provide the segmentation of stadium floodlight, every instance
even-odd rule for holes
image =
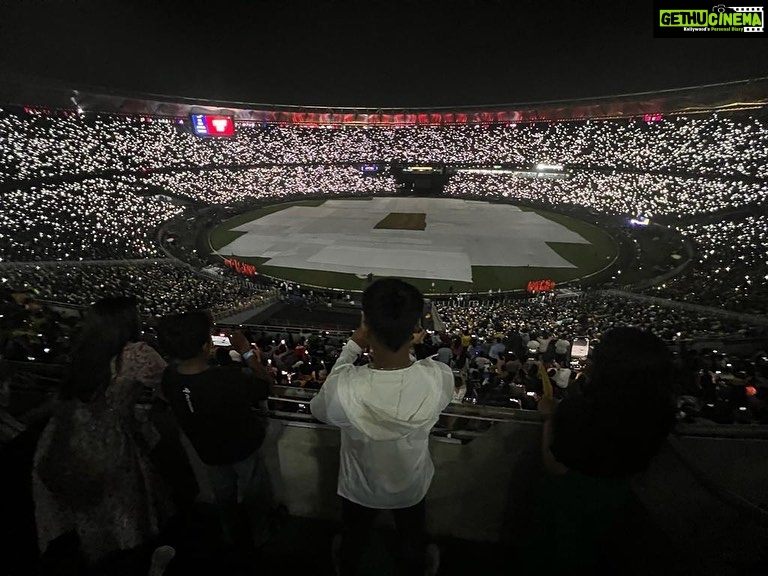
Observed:
[[[563,165],[558,164],[538,163],[536,165],[536,170],[539,171],[555,170],[558,171],[563,170]]]
[[[509,169],[505,169],[501,168],[500,169],[492,168],[494,169],[482,168],[463,168],[461,169],[457,169],[457,173],[482,174],[517,174],[517,171]]]

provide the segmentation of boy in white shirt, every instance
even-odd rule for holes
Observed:
[[[399,538],[400,574],[425,574],[426,564],[425,497],[435,471],[428,448],[430,430],[452,398],[454,377],[449,366],[431,359],[415,360],[410,354],[411,343],[425,335],[419,323],[425,303],[418,289],[398,279],[386,278],[372,283],[362,295],[363,317],[361,325],[346,344],[318,395],[311,402],[311,412],[319,420],[341,428],[341,457],[337,492],[342,498],[343,527],[339,568],[342,575],[355,574],[370,530],[379,510],[392,509]],[[355,366],[354,362],[366,347],[370,347],[373,361],[365,366]]]

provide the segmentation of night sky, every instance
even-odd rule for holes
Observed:
[[[0,0],[0,71],[132,91],[273,104],[394,107],[443,106],[510,103],[622,94],[768,76],[768,41],[761,39],[653,39],[651,2],[536,1],[477,0],[473,1],[271,0],[188,2],[89,0]]]

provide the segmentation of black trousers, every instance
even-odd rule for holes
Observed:
[[[425,498],[415,505],[407,508],[392,509],[397,535],[396,573],[406,575],[423,575],[425,567],[425,555],[427,543]],[[343,524],[340,554],[340,567],[342,576],[354,576],[357,572],[362,555],[372,527],[380,510],[364,507],[342,497],[342,516]]]

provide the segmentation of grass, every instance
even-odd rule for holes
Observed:
[[[592,244],[590,245],[550,242],[546,243],[562,257],[581,269],[579,275],[583,276],[588,271],[595,271],[603,268],[614,259],[618,252],[618,246],[614,239],[596,223],[591,223],[563,214],[521,207],[523,211],[535,212],[542,217],[557,223],[580,235]]]
[[[270,258],[243,257],[238,259],[244,262],[252,264],[256,267],[258,273],[300,284],[313,286],[337,288],[345,290],[359,291],[364,289],[367,283],[367,278],[361,278],[354,274],[319,270],[310,270],[263,265]],[[473,291],[473,284],[464,282],[444,280],[435,280],[432,287],[433,281],[422,278],[410,278],[406,276],[398,276],[402,279],[416,286],[424,293],[437,292],[448,292],[452,287],[455,292]]]
[[[618,246],[611,236],[597,225],[567,215],[520,206],[521,210],[534,212],[547,219],[562,225],[583,237],[592,244],[576,244],[552,242],[546,243],[559,255],[573,264],[577,268],[506,267],[474,266],[472,270],[473,283],[418,278],[400,277],[416,286],[425,293],[450,292],[480,292],[521,289],[531,280],[549,279],[559,283],[579,278],[598,271],[610,264],[618,253]],[[259,273],[301,284],[350,290],[363,290],[367,280],[354,274],[317,270],[306,270],[265,265],[269,258],[243,257],[239,260],[255,265]],[[244,233],[231,230],[250,221],[292,206],[321,206],[326,200],[309,200],[270,206],[242,214],[223,223],[211,232],[211,243],[215,250],[229,243]],[[425,229],[422,227],[412,228],[425,220],[426,215],[419,213],[391,213],[377,224],[375,228],[402,229]]]
[[[417,230],[424,230],[426,227],[426,213],[396,213],[394,212],[389,214],[374,226],[375,229]]]

